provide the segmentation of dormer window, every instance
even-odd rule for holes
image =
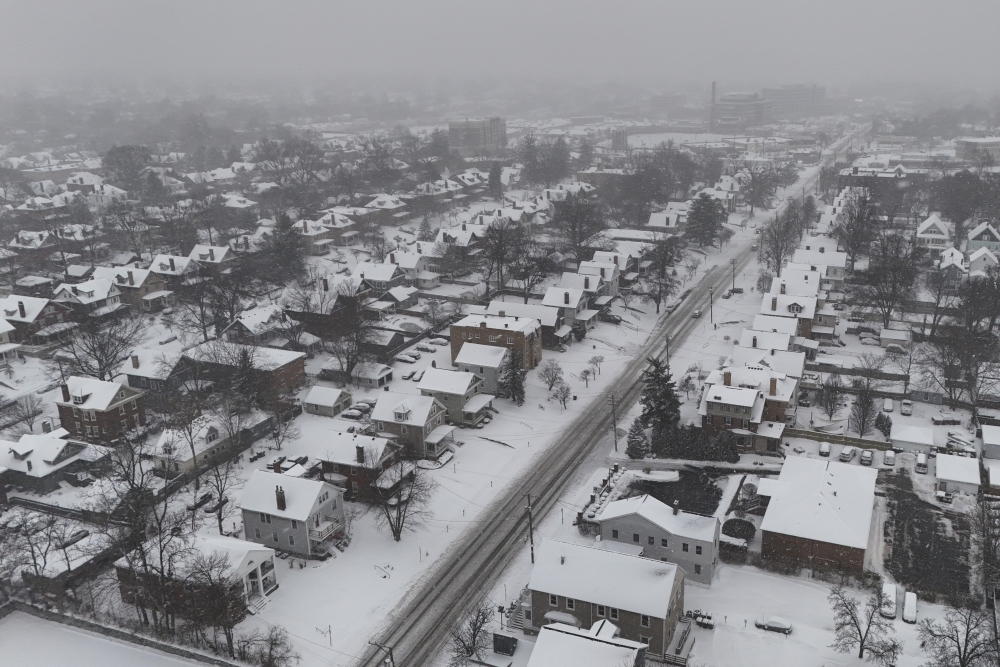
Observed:
[[[73,403],[78,405],[82,404],[86,401],[87,395],[74,395],[72,398]]]
[[[788,306],[788,311],[792,313],[800,313],[802,312],[802,308],[803,307],[798,304],[794,303]]]

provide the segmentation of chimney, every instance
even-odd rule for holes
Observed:
[[[71,399],[67,384],[61,384],[62,398],[63,402],[67,402],[67,403],[71,401]]]
[[[133,355],[131,357],[132,368],[139,368],[140,364],[138,355]]]
[[[249,238],[248,236],[244,236],[244,248],[245,250],[249,250]]]
[[[777,301],[777,297],[775,296],[776,297],[772,297],[771,305],[771,309],[772,311],[776,311]]]
[[[329,291],[329,283],[327,278],[323,278],[322,281],[323,289],[324,293]]]
[[[674,515],[678,515],[679,511],[679,500],[674,500],[673,505],[673,513]]]
[[[615,255],[613,257],[613,263],[616,267],[618,264],[618,257],[619,256]]]
[[[77,286],[73,285],[71,289],[72,289],[72,293],[75,295],[79,295],[79,291]]]
[[[487,326],[485,321],[481,321],[483,322],[480,322],[480,328],[486,328],[486,326]]]
[[[395,257],[395,253],[390,253],[390,263],[395,264],[396,262]]]
[[[752,341],[752,347],[755,348],[757,347],[757,337],[755,336],[753,336]]]
[[[31,459],[26,461],[27,469],[30,472],[32,469],[32,463]]]
[[[463,222],[462,225],[462,231],[467,231],[466,227],[466,223]]]
[[[732,373],[729,371],[725,371],[723,376],[724,386],[731,386],[732,378]]]
[[[589,280],[589,276],[585,276],[585,282],[584,284],[585,290],[589,290],[590,286]]]
[[[822,245],[819,249],[820,254],[825,253],[825,247],[823,246]]]
[[[276,499],[277,509],[280,511],[284,511],[286,508],[286,502],[285,495],[283,490],[281,486],[276,486]]]
[[[780,285],[780,294],[786,294],[786,286],[784,282],[783,281]]]
[[[132,271],[127,271],[128,277],[128,282],[130,286],[134,286],[134,276]]]
[[[436,360],[432,360],[431,366],[432,368],[436,368]]]
[[[272,471],[276,473],[281,473],[280,463],[281,462],[276,460],[272,465]]]
[[[568,305],[569,303],[569,295],[568,291],[564,293],[564,304]]]
[[[499,311],[499,316],[502,317],[506,317],[504,309]]]
[[[365,460],[365,453],[363,445],[356,445],[356,459],[359,464],[364,464]]]
[[[18,301],[18,307],[19,315],[22,319],[26,317],[26,311],[25,306],[23,301]]]
[[[214,261],[214,250],[213,248],[209,248],[209,259],[210,261]]]
[[[169,257],[169,263],[170,271],[173,272],[176,270],[175,267],[175,262],[173,257]]]
[[[772,377],[770,379],[769,396],[776,396],[777,386],[777,378]]]
[[[771,350],[771,356],[774,356],[775,354],[775,350],[773,347]]]
[[[605,274],[605,269],[606,268],[602,267],[600,269],[600,275],[602,279],[606,277]]]

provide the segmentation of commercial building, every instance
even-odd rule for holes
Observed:
[[[961,160],[974,160],[980,153],[984,152],[995,160],[1000,159],[1000,137],[965,137],[955,139],[956,157]]]
[[[489,148],[499,149],[507,147],[507,139],[506,120],[502,117],[457,120],[449,121],[449,148],[460,150],[470,150]]]
[[[720,131],[724,129],[742,129],[749,126],[761,125],[770,117],[771,103],[761,95],[756,93],[743,93],[738,92],[723,94],[718,101],[712,103],[712,119],[714,127],[710,131]]]
[[[762,96],[770,102],[773,115],[804,115],[814,112],[825,101],[825,88],[816,85],[800,84],[793,84],[762,89]]]

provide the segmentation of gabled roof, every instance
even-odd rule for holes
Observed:
[[[802,378],[805,362],[805,353],[785,350],[771,350],[739,346],[734,348],[730,358],[732,366],[751,366],[764,367],[778,375],[785,375],[791,378]]]
[[[559,281],[555,287],[549,289],[571,289],[580,291],[582,293],[594,293],[603,285],[604,281],[599,275],[585,275],[577,273],[563,272]],[[543,305],[552,305],[546,303]]]
[[[319,459],[329,462],[357,466],[361,464],[379,464],[393,449],[390,439],[384,438],[330,430],[325,435],[323,440],[322,453],[316,454]],[[364,461],[358,461],[358,447],[363,447]]]
[[[946,238],[950,236],[950,229],[946,223],[942,220],[937,213],[931,213],[929,217],[917,226],[917,237],[928,236],[939,238]]]
[[[548,288],[542,301],[542,305],[558,308],[576,308],[583,298],[583,293],[582,289],[570,288],[562,288],[553,286]]]
[[[92,278],[92,279],[75,285],[61,284],[55,291],[55,301],[62,301],[77,302],[81,304],[92,304],[120,294],[119,290],[112,281],[106,278]]]
[[[152,272],[162,275],[167,275],[180,276],[190,272],[196,271],[200,266],[198,262],[189,257],[160,254],[154,258],[150,268]],[[171,269],[170,259],[173,259],[173,269]]]
[[[233,365],[239,357],[240,351],[246,349],[250,354],[255,368],[259,370],[271,371],[306,357],[305,353],[260,346],[244,345],[229,342],[216,339],[188,349],[183,355],[195,361],[216,363],[223,365]]]
[[[113,281],[118,287],[134,288],[138,288],[143,286],[145,282],[153,272],[148,269],[139,269],[131,266],[105,267],[99,266],[94,268],[93,278],[104,278]],[[131,275],[131,284],[129,279]]]
[[[993,237],[992,241],[996,242],[1000,242],[1000,232],[997,231],[990,222],[982,222],[972,230],[969,232],[968,239],[972,240],[984,233],[987,233]]]
[[[482,345],[469,342],[465,342],[462,346],[455,360],[455,364],[466,364],[491,368],[499,368],[509,353],[508,349],[500,346],[486,345]]]
[[[283,315],[283,311],[281,307],[274,305],[267,305],[243,311],[224,331],[226,331],[238,325],[244,328],[253,335],[257,335],[265,333],[275,328],[282,321]]]
[[[704,401],[713,402],[744,407],[753,407],[758,398],[760,393],[757,389],[746,388],[737,386],[725,386],[721,381],[712,384],[706,387],[704,395]]]
[[[616,636],[619,629],[606,620],[600,620],[589,630],[579,629],[573,626],[561,623],[550,623],[542,627],[527,662],[527,667],[616,667],[635,665],[639,655],[645,651],[647,645]]]
[[[761,525],[761,531],[781,534],[860,549],[867,549],[872,518],[877,471],[871,468],[828,461],[792,456],[785,459],[777,482],[772,485],[772,495]]]
[[[42,478],[65,467],[78,459],[93,460],[102,456],[110,451],[105,448],[67,440],[54,433],[47,434],[23,434],[18,442],[0,441],[0,470],[7,469],[20,472],[30,477]],[[67,433],[60,429],[59,433]]]
[[[501,317],[488,314],[471,314],[451,325],[455,327],[479,327],[483,323],[487,329],[516,331],[523,332],[527,334],[541,329],[538,321],[530,317],[511,316]]]
[[[766,351],[771,349],[782,350],[788,350],[791,345],[792,334],[783,332],[761,331],[750,329],[744,329],[739,336],[736,342],[738,346],[750,348],[756,347],[762,351]]]
[[[198,244],[192,248],[188,258],[206,264],[219,264],[232,258],[233,256],[231,249],[227,246],[213,246]]]
[[[139,392],[116,382],[103,381],[92,378],[73,376],[65,380],[72,400],[68,402],[58,401],[56,402],[86,410],[105,411],[116,402],[138,394]],[[82,399],[81,403],[76,401],[76,399]],[[123,392],[125,396],[120,396]]]
[[[263,470],[255,470],[245,484],[240,500],[240,508],[245,511],[266,513],[271,515],[299,521],[304,521],[308,519],[321,493],[329,491],[339,495],[339,490],[331,484],[322,481],[299,478]],[[282,487],[285,495],[285,510],[279,510],[277,506],[276,495],[276,487]]]
[[[671,507],[651,496],[642,495],[610,502],[597,517],[597,521],[601,522],[626,516],[635,515],[640,516],[673,535],[709,542],[714,541],[719,522],[717,518],[684,512],[675,513]]]
[[[49,299],[19,295],[8,295],[0,304],[0,316],[12,322],[23,322],[27,323],[34,322],[41,314],[44,309],[49,303]],[[20,305],[24,306],[25,314],[22,318],[20,314]]]
[[[315,385],[310,390],[307,395],[303,400],[304,404],[318,405],[325,407],[332,407],[338,402],[345,393],[343,390],[333,387]]]
[[[370,262],[362,262],[357,265],[352,273],[353,278],[359,280],[389,282],[399,275],[400,270],[398,266],[394,264],[382,264]]]
[[[159,380],[166,380],[173,371],[182,356],[182,352],[172,351],[156,350],[145,348],[136,348],[119,369],[117,373]]]
[[[598,276],[605,280],[609,280],[619,271],[619,267],[611,263],[607,263],[594,261],[584,261],[579,263],[578,270],[578,274],[594,276]]]
[[[435,404],[443,409],[441,403],[431,396],[406,395],[389,392],[384,392],[379,395],[377,402],[372,411],[371,420],[376,421],[390,422],[423,427],[427,422]],[[397,412],[407,415],[401,420],[397,420],[396,416]]]
[[[782,317],[792,317],[810,320],[815,316],[817,297],[801,296],[771,293],[764,296],[759,313],[766,315]]]
[[[505,316],[528,317],[538,320],[542,326],[555,327],[561,312],[557,308],[536,304],[527,304],[515,302],[491,301],[486,310],[487,314],[500,316],[501,311]]]
[[[476,384],[479,380],[473,373],[434,368],[427,368],[418,386],[419,390],[428,392],[464,395],[472,385]]]
[[[969,259],[970,264],[979,261],[980,259],[984,259],[994,266],[1000,265],[1000,261],[994,252],[987,247],[983,246],[970,254]]]
[[[612,551],[547,539],[540,544],[528,586],[532,590],[611,607],[660,619],[668,617],[675,581],[682,575],[674,564]]]

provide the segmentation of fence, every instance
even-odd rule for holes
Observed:
[[[828,442],[832,444],[849,445],[861,448],[870,448],[875,449],[888,450],[892,447],[891,442],[872,440],[837,434],[828,434],[816,431],[788,428],[783,431],[783,437],[796,437],[808,439],[821,442]]]

